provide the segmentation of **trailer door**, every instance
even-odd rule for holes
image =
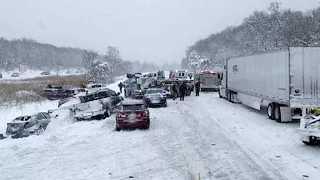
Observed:
[[[290,61],[291,93],[291,98],[293,102],[298,103],[298,105],[309,106],[320,106],[319,83],[320,83],[319,79],[320,75],[320,47],[306,47],[304,48],[290,48]]]

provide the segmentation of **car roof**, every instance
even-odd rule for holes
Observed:
[[[158,88],[150,88],[147,90],[162,90],[164,89]]]
[[[120,104],[125,105],[143,105],[144,104],[142,100],[136,100],[130,99],[131,100],[127,99],[126,99]]]

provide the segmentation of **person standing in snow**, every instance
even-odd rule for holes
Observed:
[[[123,83],[121,81],[118,85],[120,90],[120,93],[122,93]]]
[[[184,81],[183,84],[179,87],[180,97],[180,101],[184,101],[185,94],[187,89],[187,87]]]
[[[177,95],[177,89],[176,84],[173,84],[172,89],[171,87],[173,99],[174,101]]]
[[[200,88],[200,79],[198,79],[195,85],[196,92],[196,96],[199,96]]]

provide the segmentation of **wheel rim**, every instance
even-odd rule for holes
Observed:
[[[268,116],[271,117],[272,115],[272,108],[269,104],[268,109]]]

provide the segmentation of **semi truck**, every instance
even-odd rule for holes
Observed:
[[[231,102],[241,103],[256,109],[260,110],[263,102],[267,103],[267,114],[269,118],[278,122],[289,122],[293,119],[300,119],[306,115],[309,107],[320,107],[319,83],[320,71],[320,47],[291,47],[284,50],[231,58],[227,59],[223,73],[218,74],[222,81],[219,90],[219,96],[225,98]]]

